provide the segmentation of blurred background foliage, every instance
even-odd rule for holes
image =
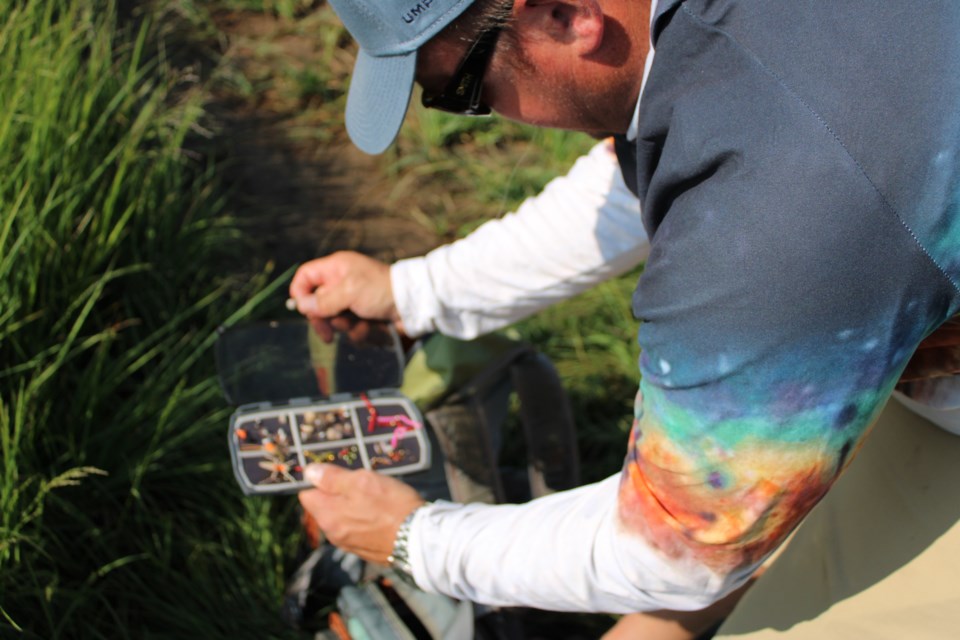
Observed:
[[[413,108],[398,144],[380,159],[358,158],[346,141],[341,119],[354,48],[328,6],[317,0],[45,0],[7,0],[0,11],[0,312],[0,638],[300,637],[279,623],[279,602],[300,541],[296,499],[244,499],[233,479],[224,439],[229,413],[216,384],[212,347],[219,324],[280,314],[290,267],[309,256],[340,248],[359,248],[391,260],[461,236],[484,220],[509,210],[567,168],[592,142],[581,135],[532,129],[494,119],[468,120]],[[625,448],[638,357],[629,306],[634,273],[521,324],[520,333],[552,357],[570,391],[580,428],[585,480],[594,480],[618,471]],[[371,239],[369,221],[393,219],[391,235]],[[248,178],[261,160],[274,192]],[[291,247],[303,228],[317,228],[302,247]],[[265,167],[276,155],[284,160],[272,174]],[[353,217],[364,233],[348,235]],[[297,182],[273,184],[281,174]]]

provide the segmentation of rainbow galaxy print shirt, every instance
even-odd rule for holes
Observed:
[[[620,527],[654,548],[676,566],[707,567],[720,575],[745,575],[774,549],[826,492],[853,457],[920,341],[958,311],[960,272],[960,3],[950,1],[865,3],[854,0],[660,1],[654,21],[655,57],[642,93],[637,143],[618,145],[625,176],[640,198],[653,249],[633,301],[640,328],[642,380],[619,497]]]

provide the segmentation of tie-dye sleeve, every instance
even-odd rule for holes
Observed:
[[[651,255],[633,301],[640,328],[642,382],[619,501],[622,527],[681,566],[706,566],[721,574],[745,571],[772,551],[828,489],[853,456],[920,340],[957,310],[957,258],[960,254],[960,134],[957,27],[959,13],[955,7],[913,15],[883,10],[867,17],[855,3],[835,3],[791,17],[795,39],[810,46],[801,53],[768,34],[785,27],[781,2],[750,6],[755,15],[718,11],[698,1],[679,8],[657,42],[657,56],[642,103],[639,170],[644,213],[652,238]],[[897,59],[882,56],[887,43],[907,40],[913,29],[924,34],[931,48],[907,52]],[[944,65],[943,56],[950,62],[932,91],[931,78],[909,71]],[[840,49],[884,64],[866,69],[838,54]],[[831,22],[857,26],[824,34],[825,10]],[[910,114],[909,118],[890,120],[890,114]]]

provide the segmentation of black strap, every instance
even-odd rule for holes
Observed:
[[[578,486],[580,481],[578,447],[572,411],[568,398],[556,371],[549,359],[526,344],[520,344],[490,364],[467,384],[439,405],[425,412],[444,454],[446,475],[451,497],[456,502],[502,503],[507,498],[494,441],[502,424],[510,391],[516,392],[527,451],[528,466],[527,473],[531,498]]]
[[[514,388],[520,401],[520,411],[526,442],[528,458],[528,473],[532,498],[576,487],[580,483],[579,460],[576,432],[571,406],[556,369],[547,357],[540,352],[530,351],[514,363],[511,368],[511,376]]]
[[[614,147],[624,180],[629,190],[636,196],[638,196],[638,174],[637,147],[635,142],[627,140],[625,136],[619,135],[614,137]]]

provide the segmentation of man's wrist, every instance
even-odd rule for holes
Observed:
[[[431,504],[430,502],[425,502],[417,507],[409,513],[399,527],[395,537],[391,554],[387,558],[388,564],[395,570],[408,577],[413,577],[409,551],[410,533],[415,516],[420,509]]]
[[[435,320],[442,311],[427,264],[427,257],[421,256],[399,260],[390,265],[390,282],[394,308],[406,334],[413,339],[435,331]]]

